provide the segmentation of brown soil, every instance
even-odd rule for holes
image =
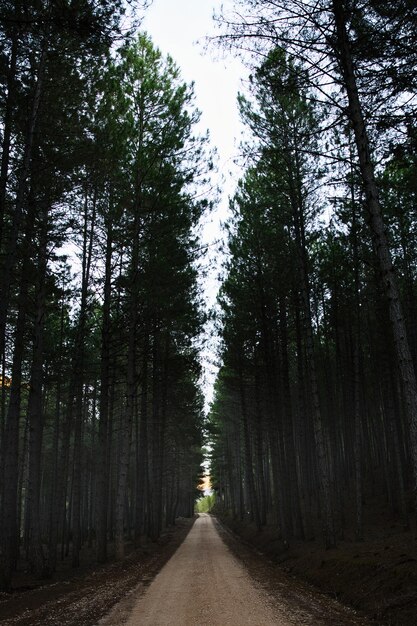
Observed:
[[[15,581],[12,594],[0,593],[0,623],[5,625],[34,626],[93,626],[117,603],[135,589],[141,586],[145,589],[182,542],[194,523],[195,519],[178,519],[175,527],[168,528],[157,543],[150,543],[138,549],[132,549],[129,555],[122,562],[114,562],[101,566],[87,562],[91,557],[87,550],[84,554],[82,567],[75,571],[69,570],[66,562],[62,564],[53,581],[42,582],[36,581],[24,572],[20,572]]]
[[[295,615],[297,624],[339,626],[343,624],[360,624],[371,623],[380,625],[413,626],[417,623],[417,544],[414,533],[402,531],[393,518],[382,516],[380,524],[373,527],[372,539],[359,544],[348,540],[341,542],[336,550],[325,551],[315,542],[292,544],[289,548],[283,545],[273,528],[265,528],[260,534],[249,524],[227,521],[234,532],[215,521],[216,527],[225,543],[243,565],[259,591],[265,592],[273,609],[283,611],[291,624]],[[62,564],[53,581],[38,583],[22,571],[16,579],[13,594],[0,594],[0,623],[5,625],[38,626],[96,626],[104,616],[111,615],[99,623],[115,625],[123,623],[159,571],[177,550],[193,525],[194,520],[180,519],[174,528],[167,530],[158,544],[149,544],[139,549],[133,549],[123,562],[115,562],[102,566],[88,564],[92,554],[84,553],[84,564],[76,572],[69,570],[69,563]],[[215,555],[208,550],[205,557],[197,550],[205,572],[204,561],[213,560],[213,577],[218,576]],[[350,612],[341,608],[337,600],[353,608]]]
[[[323,593],[353,608],[379,626],[414,626],[417,622],[417,542],[415,532],[402,530],[397,520],[385,511],[369,531],[367,540],[359,543],[348,539],[341,541],[336,549],[326,550],[316,542],[293,542],[289,547],[283,544],[275,530],[268,527],[259,532],[250,524],[222,518],[223,523],[248,544],[254,547],[270,560],[272,579],[275,571],[284,571],[298,579],[302,579],[313,585]],[[247,557],[250,570],[250,557]]]

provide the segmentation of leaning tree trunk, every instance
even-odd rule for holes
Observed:
[[[348,36],[346,24],[346,15],[343,0],[333,0],[333,10],[336,26],[336,50],[349,103],[349,116],[353,128],[368,211],[369,211],[370,225],[374,238],[377,256],[381,273],[381,281],[387,298],[397,362],[402,386],[405,410],[408,419],[411,443],[410,447],[413,467],[415,496],[417,505],[417,383],[407,336],[406,327],[395,273],[390,252],[385,224],[382,215],[374,166],[371,160],[369,141],[361,104],[351,51],[351,44]]]

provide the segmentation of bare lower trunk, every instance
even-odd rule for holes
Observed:
[[[130,462],[131,435],[137,391],[136,358],[136,347],[138,316],[138,286],[139,250],[139,215],[136,214],[133,226],[133,243],[132,250],[130,291],[128,340],[126,398],[124,413],[121,417],[121,430],[120,447],[118,463],[118,472],[115,507],[115,557],[121,560],[124,556],[124,536],[125,510],[129,468]]]
[[[19,311],[16,325],[15,340],[12,369],[12,380],[7,418],[3,444],[4,451],[3,456],[3,490],[1,526],[0,588],[8,590],[10,586],[13,572],[18,554],[18,542],[17,497],[18,474],[19,436],[19,425],[21,405],[22,366],[24,346],[24,334],[26,318],[26,303],[28,286],[24,277],[19,300]]]
[[[294,419],[291,398],[288,347],[287,312],[286,307],[285,298],[281,296],[279,313],[280,319],[279,324],[281,347],[280,371],[283,411],[283,427],[285,458],[285,462],[288,467],[288,492],[289,504],[291,509],[293,534],[300,537],[303,533],[302,526],[300,501],[299,492],[299,484],[296,465],[296,453],[294,439]]]
[[[262,527],[257,494],[256,492],[253,471],[253,466],[251,440],[250,434],[249,419],[247,407],[245,389],[243,377],[242,366],[239,369],[239,384],[240,404],[243,426],[243,433],[245,460],[245,472],[249,496],[252,518],[255,522],[259,531]]]
[[[92,259],[96,212],[96,191],[94,194],[90,228],[88,228],[88,187],[85,192],[85,206],[83,244],[82,277],[80,311],[74,350],[74,386],[75,394],[74,457],[73,486],[73,542],[72,563],[73,567],[79,567],[79,556],[82,545],[81,509],[82,501],[82,442],[84,395],[83,380],[83,374],[85,358],[85,350],[84,346],[87,329],[87,301]]]
[[[41,473],[41,455],[44,419],[42,402],[44,341],[44,324],[46,289],[47,245],[47,210],[43,217],[44,223],[41,238],[38,271],[39,282],[36,300],[36,313],[34,329],[33,356],[28,404],[29,438],[29,485],[30,533],[29,558],[32,570],[37,577],[43,577],[51,573],[44,553],[41,532],[40,497]]]
[[[355,491],[356,515],[355,534],[357,542],[363,540],[363,500],[362,437],[362,420],[360,394],[360,357],[361,353],[360,342],[360,300],[359,291],[360,287],[358,246],[357,235],[357,226],[356,203],[353,184],[352,181],[351,188],[352,216],[352,242],[354,281],[354,298],[355,308],[354,312],[353,345],[353,381],[354,403],[354,457]],[[351,174],[353,178],[353,169]]]
[[[137,473],[136,512],[136,533],[138,537],[143,534],[145,530],[146,505],[148,497],[148,483],[149,479],[148,472],[148,360],[149,356],[148,351],[148,338],[146,335],[142,363],[141,394],[141,403],[139,433]]]
[[[115,557],[121,560],[124,556],[124,535],[125,513],[126,495],[128,480],[128,475],[130,458],[131,434],[135,403],[136,393],[136,362],[135,353],[136,349],[135,340],[135,336],[136,314],[134,314],[134,322],[129,330],[128,363],[126,403],[121,425],[121,440],[118,464],[118,476],[115,509]]]
[[[96,512],[95,517],[97,544],[96,549],[99,562],[107,561],[107,519],[109,479],[108,456],[108,428],[109,406],[110,374],[110,309],[111,287],[112,231],[109,223],[107,235],[103,313],[102,331],[100,385],[99,418],[98,445],[99,461],[96,482]]]
[[[19,423],[21,411],[22,365],[24,355],[28,302],[28,293],[29,243],[33,237],[34,215],[33,205],[31,203],[29,211],[23,248],[23,256],[21,274],[21,282],[18,300],[18,312],[14,337],[14,345],[11,378],[10,397],[4,436],[3,447],[3,495],[1,518],[1,545],[2,555],[0,565],[0,587],[6,589],[10,586],[12,574],[15,567],[19,545],[19,529],[17,493],[18,483],[19,431]]]
[[[300,171],[298,165],[298,156],[296,153],[294,171],[289,165],[289,183],[292,208],[300,278],[301,303],[303,320],[304,342],[307,361],[309,369],[309,382],[311,399],[317,470],[324,543],[326,548],[332,548],[336,544],[332,490],[331,485],[331,474],[329,454],[320,403],[312,321],[310,298],[309,262],[305,236],[304,216],[301,190]]]

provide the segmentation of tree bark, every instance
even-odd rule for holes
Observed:
[[[4,221],[6,209],[6,195],[9,169],[10,159],[10,152],[12,129],[12,116],[15,94],[16,64],[17,60],[18,42],[17,33],[15,29],[12,38],[10,60],[7,75],[7,94],[3,126],[2,154],[0,170],[0,249],[2,245]]]
[[[29,438],[29,490],[30,532],[29,559],[32,570],[37,577],[44,577],[50,574],[46,556],[44,552],[42,540],[40,509],[41,459],[42,442],[44,421],[43,414],[42,389],[43,385],[44,331],[44,324],[46,293],[47,247],[47,229],[48,211],[44,209],[42,217],[42,232],[40,238],[40,245],[38,269],[38,283],[36,299],[36,312],[34,328],[33,355],[29,396],[28,402]]]
[[[17,186],[16,197],[8,240],[5,246],[5,261],[1,277],[0,322],[0,357],[2,357],[5,347],[5,333],[7,317],[9,306],[10,289],[16,264],[16,258],[18,239],[20,232],[22,221],[24,205],[27,193],[27,183],[30,171],[35,132],[37,124],[39,107],[43,90],[43,85],[47,54],[46,51],[47,42],[45,37],[42,47],[38,68],[37,78],[35,84],[34,93],[25,141],[23,158]]]
[[[96,549],[98,561],[104,563],[107,559],[107,524],[109,483],[108,450],[108,433],[110,374],[110,351],[111,329],[110,319],[111,299],[112,245],[113,241],[111,217],[107,226],[107,237],[106,246],[103,315],[101,338],[100,381],[99,418],[98,445],[98,455],[99,459],[96,483],[96,538],[97,542]]]
[[[29,272],[30,262],[29,264],[30,244],[33,236],[35,212],[31,201],[27,219],[25,238],[23,245],[23,255],[21,273],[21,282],[17,305],[18,309],[14,338],[14,345],[11,378],[10,396],[6,422],[4,438],[2,442],[3,452],[3,490],[1,539],[2,553],[0,568],[0,587],[6,589],[10,588],[12,573],[15,567],[19,544],[19,521],[17,517],[18,506],[17,499],[19,448],[19,424],[21,409],[22,371],[25,343],[25,334],[28,310]]]
[[[95,228],[97,191],[94,192],[90,229],[88,229],[88,189],[85,193],[85,208],[83,242],[82,277],[80,311],[74,347],[74,368],[73,372],[75,421],[74,428],[74,461],[72,501],[73,513],[72,533],[73,537],[72,566],[79,567],[79,555],[82,544],[81,521],[82,479],[81,465],[82,461],[82,430],[83,420],[84,380],[85,342],[87,326],[87,302],[92,260],[94,234]]]
[[[249,496],[250,506],[252,519],[254,520],[259,531],[262,527],[258,501],[253,472],[253,467],[251,443],[248,410],[246,399],[245,386],[243,378],[243,369],[241,365],[239,365],[238,379],[239,385],[240,404],[243,426],[243,434],[245,461],[245,472]]]
[[[136,516],[136,533],[139,537],[144,533],[146,526],[145,522],[146,506],[148,503],[148,493],[149,489],[148,484],[149,479],[148,456],[148,379],[149,339],[145,328],[145,344],[143,350],[141,381],[141,403],[139,433],[137,469]]]
[[[288,182],[289,186],[299,270],[301,299],[305,348],[309,371],[309,382],[311,397],[315,447],[323,528],[323,535],[325,548],[333,548],[336,544],[330,465],[328,455],[328,449],[320,404],[317,369],[314,342],[310,296],[309,264],[305,232],[303,200],[301,190],[301,175],[298,152],[288,155]]]
[[[59,443],[61,424],[62,383],[62,369],[63,353],[64,331],[64,299],[63,297],[61,302],[60,323],[60,332],[59,353],[56,372],[57,376],[54,425],[52,451],[52,460],[51,487],[49,509],[49,558],[51,570],[55,572],[57,559],[59,510],[59,460]]]
[[[118,474],[115,507],[115,557],[121,560],[124,556],[124,529],[126,496],[130,459],[131,438],[137,388],[136,361],[138,313],[139,231],[140,226],[139,211],[137,206],[137,211],[134,217],[132,228],[132,255],[130,267],[130,287],[128,317],[128,345],[127,364],[126,401],[124,411],[121,417],[121,430],[120,449],[118,463]]]

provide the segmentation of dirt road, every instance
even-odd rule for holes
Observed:
[[[319,625],[348,626],[366,624],[354,614],[342,606],[283,575],[278,592],[272,593],[253,581],[243,566],[231,553],[220,536],[211,516],[201,515],[183,543],[139,599],[129,598],[129,606],[116,606],[110,614],[100,622],[100,626],[115,626],[123,623],[129,626],[290,626],[298,625],[313,626]]]

